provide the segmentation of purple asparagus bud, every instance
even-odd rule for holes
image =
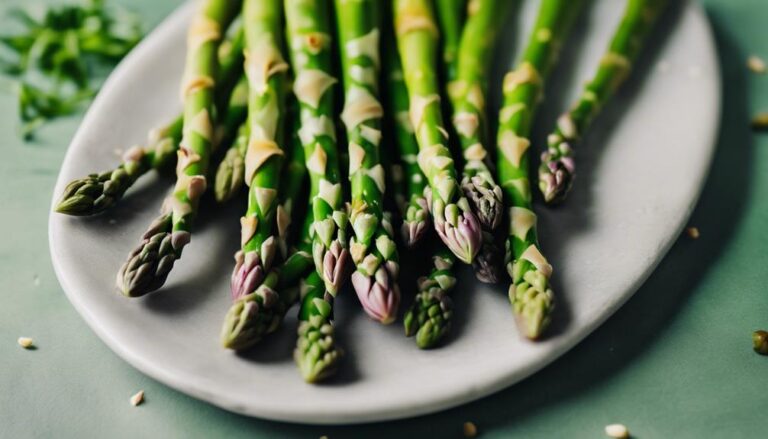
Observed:
[[[432,210],[436,230],[441,239],[452,252],[462,261],[468,264],[472,263],[480,248],[482,240],[482,231],[476,216],[471,212],[466,198],[461,198],[458,203],[446,205],[437,197],[433,197]]]
[[[563,200],[571,188],[575,174],[575,162],[572,155],[565,155],[559,152],[555,154],[550,151],[545,151],[541,157],[541,164],[539,168],[539,187],[547,203],[557,203]],[[570,148],[566,144],[562,144],[567,147],[566,151],[570,152]]]
[[[424,236],[429,224],[429,204],[426,198],[422,196],[414,196],[411,199],[406,211],[402,226],[402,235],[406,246],[411,247],[418,243]]]
[[[351,267],[350,261],[351,257],[349,252],[337,239],[331,243],[329,250],[324,254],[322,266],[323,278],[326,284],[326,288],[331,294],[335,295],[338,291],[345,280]]]
[[[254,291],[263,280],[265,275],[265,271],[259,254],[256,250],[245,253],[241,250],[235,254],[236,263],[231,278],[231,295],[233,302]]]
[[[390,324],[395,320],[400,300],[400,293],[398,285],[390,280],[396,278],[397,264],[393,261],[389,261],[380,265],[373,276],[367,276],[358,270],[353,273],[351,278],[353,286],[366,313],[372,318],[384,324]]]

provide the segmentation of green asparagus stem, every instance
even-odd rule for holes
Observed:
[[[429,226],[429,207],[423,192],[427,186],[426,178],[419,167],[417,160],[419,148],[409,116],[409,110],[410,104],[399,54],[395,42],[395,34],[391,16],[383,25],[385,33],[385,42],[383,49],[385,59],[384,64],[385,71],[384,78],[386,89],[385,95],[387,107],[385,114],[389,114],[392,120],[391,124],[394,134],[394,141],[399,153],[399,160],[396,169],[402,169],[402,176],[396,173],[392,177],[396,183],[395,192],[402,192],[401,196],[395,195],[396,201],[403,217],[402,232],[403,241],[408,247],[412,247],[422,239]],[[389,5],[386,10],[391,13]],[[399,181],[395,177],[402,177]]]
[[[241,249],[235,255],[236,264],[232,274],[231,288],[232,296],[235,300],[248,294],[260,284],[272,265],[278,246],[275,223],[280,172],[283,164],[283,129],[288,65],[281,54],[283,30],[282,3],[278,0],[245,0],[243,6],[243,17],[245,24],[246,42],[245,69],[249,85],[248,123],[250,135],[245,156],[245,182],[249,187],[247,211],[241,219]]]
[[[332,321],[334,296],[324,289],[324,282],[317,272],[312,272],[304,281],[301,288],[301,303],[297,342],[294,352],[294,359],[304,380],[310,383],[315,383],[328,378],[336,372],[343,354],[342,349],[336,345],[335,331]]]
[[[492,172],[491,157],[486,148],[488,141],[485,104],[493,45],[502,24],[505,14],[505,8],[493,0],[473,0],[469,16],[460,41],[455,79],[447,85],[453,112],[452,118],[453,126],[459,138],[464,160],[462,179],[462,189],[485,231],[494,231],[500,223],[503,209],[502,190],[496,183]]]
[[[549,323],[555,299],[549,284],[552,267],[540,252],[536,226],[537,218],[532,206],[529,173],[529,137],[534,114],[543,92],[544,80],[556,62],[562,42],[566,38],[572,23],[585,4],[583,0],[542,0],[536,22],[520,65],[505,76],[503,86],[504,101],[499,116],[499,128],[497,140],[498,152],[497,156],[498,176],[505,194],[505,201],[510,207],[508,237],[506,241],[505,264],[512,283],[509,289],[509,297],[518,327],[523,335],[531,339],[537,339]]]
[[[410,117],[419,146],[418,163],[423,173],[427,176],[431,191],[430,209],[436,230],[449,249],[463,262],[471,263],[479,250],[481,238],[480,226],[466,199],[461,193],[453,160],[446,144],[448,136],[443,126],[439,89],[435,65],[438,33],[431,5],[428,0],[395,0],[394,17],[398,45],[410,101]]]
[[[455,80],[457,76],[457,64],[460,42],[466,18],[468,7],[474,8],[475,0],[435,0],[435,4],[437,19],[441,31],[442,43],[442,60],[446,74],[444,80],[449,83]]]
[[[539,188],[546,202],[552,204],[562,202],[572,186],[575,174],[574,147],[589,128],[604,106],[626,80],[656,21],[669,2],[668,0],[628,0],[622,21],[613,36],[607,51],[601,60],[595,75],[585,86],[581,95],[571,109],[559,118],[555,130],[548,138],[548,148],[541,156],[541,163],[539,169]]]
[[[169,124],[149,132],[147,146],[130,148],[123,156],[121,164],[115,169],[74,180],[67,185],[55,210],[60,213],[76,216],[86,216],[98,214],[114,206],[140,177],[152,169],[167,169],[174,163],[182,135],[184,121],[181,114]],[[230,88],[242,71],[242,52],[243,44],[242,31],[238,30],[233,38],[222,43],[219,55],[220,67],[218,76],[221,86],[216,90],[217,94],[225,96],[217,104],[218,110],[227,114],[225,121],[236,118],[243,119],[246,112],[243,107],[239,113],[232,107],[227,109]],[[233,91],[229,104],[232,105],[238,93]],[[229,128],[225,126],[218,131],[226,133]],[[221,139],[223,144],[227,139]]]
[[[298,279],[314,268],[309,231],[313,218],[311,211],[306,214],[302,230],[297,242],[298,248],[288,251],[289,241],[293,239],[288,235],[293,215],[293,207],[298,203],[307,175],[303,147],[298,137],[300,123],[298,119],[298,105],[291,100],[289,107],[291,123],[287,124],[290,143],[289,159],[283,169],[280,186],[280,204],[277,208],[277,223],[279,246],[284,262],[279,267],[273,267],[255,291],[250,289],[256,286],[250,284],[242,287],[250,293],[234,301],[226,316],[221,333],[221,340],[224,347],[235,350],[247,349],[278,328],[288,310],[298,299]],[[240,279],[241,282],[250,282],[250,279]]]
[[[285,0],[288,33],[290,37],[290,53],[295,74],[294,91],[300,106],[301,124],[299,135],[304,148],[306,164],[310,175],[314,223],[310,231],[313,241],[312,251],[316,267],[328,291],[335,295],[346,280],[351,264],[346,233],[348,222],[342,189],[339,156],[336,144],[336,127],[334,121],[334,85],[338,81],[332,75],[332,33],[329,1]]]
[[[336,0],[336,11],[345,97],[344,109],[341,116],[347,131],[349,159],[349,174],[352,196],[350,212],[350,220],[354,234],[350,241],[350,252],[357,269],[352,275],[352,283],[364,309],[370,317],[384,324],[389,324],[396,318],[400,295],[397,281],[399,266],[397,250],[390,227],[385,224],[382,207],[385,190],[385,173],[379,148],[382,135],[381,128],[383,109],[379,101],[378,81],[380,66],[379,42],[380,36],[380,4],[374,0],[360,0],[356,1]]]
[[[176,260],[180,258],[184,247],[191,239],[192,223],[197,211],[199,200],[206,189],[206,178],[211,150],[214,142],[216,115],[214,100],[215,79],[218,68],[217,52],[223,32],[237,14],[241,2],[230,0],[205,0],[199,7],[188,33],[188,49],[185,72],[182,83],[182,95],[184,102],[184,127],[182,140],[178,150],[177,171],[177,181],[173,191],[164,204],[164,213],[152,223],[148,231],[144,234],[142,242],[131,254],[117,275],[117,287],[124,295],[132,297],[141,296],[157,289],[163,285]]]
[[[457,282],[453,271],[455,256],[445,248],[439,248],[432,257],[433,265],[428,276],[421,277],[417,282],[419,290],[411,307],[406,314],[404,320],[405,333],[407,337],[416,336],[417,346],[422,349],[427,349],[436,346],[449,330],[453,314],[453,304],[449,294]]]

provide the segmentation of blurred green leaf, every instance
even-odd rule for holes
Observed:
[[[95,93],[94,83],[100,83],[97,73],[105,71],[105,67],[112,66],[121,59],[139,42],[143,35],[138,18],[132,14],[106,9],[104,0],[86,0],[78,4],[49,7],[39,19],[23,9],[10,9],[8,16],[23,26],[23,30],[20,34],[0,36],[0,46],[7,48],[9,53],[15,54],[15,60],[0,56],[0,71],[18,79],[19,116],[23,124],[21,131],[25,138],[31,138],[36,130],[48,120],[77,112]]]

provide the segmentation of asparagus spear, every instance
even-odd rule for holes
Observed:
[[[234,300],[242,297],[254,290],[270,269],[279,244],[275,236],[275,219],[277,211],[277,199],[280,173],[283,162],[283,129],[288,66],[281,53],[282,41],[282,3],[278,0],[245,0],[243,6],[243,17],[245,24],[246,42],[245,69],[249,85],[248,123],[249,129],[249,138],[245,156],[245,183],[249,186],[248,205],[247,211],[241,219],[241,249],[235,255],[236,262],[231,279],[231,292]]]
[[[539,188],[546,202],[554,204],[563,201],[572,185],[575,172],[574,152],[573,147],[599,114],[606,103],[613,96],[629,75],[632,67],[643,47],[657,19],[669,2],[668,0],[629,0],[621,22],[613,36],[607,51],[601,60],[595,75],[585,86],[580,97],[570,110],[559,118],[555,130],[548,138],[548,149],[542,153],[539,169]]]
[[[522,60],[516,69],[506,74],[503,84],[503,105],[500,111],[497,142],[498,152],[497,156],[498,176],[505,194],[505,200],[510,207],[509,215],[510,223],[506,245],[505,264],[512,281],[509,291],[509,297],[518,327],[523,335],[531,339],[538,338],[549,322],[554,303],[553,293],[549,284],[552,268],[540,251],[537,238],[536,217],[532,207],[529,174],[529,137],[536,107],[542,96],[544,81],[557,59],[562,42],[567,35],[573,21],[584,5],[584,0],[542,0],[537,19]]]
[[[463,262],[471,263],[479,249],[481,238],[480,226],[465,197],[461,194],[453,161],[446,145],[448,135],[443,126],[438,83],[435,73],[436,49],[438,32],[435,24],[431,3],[427,0],[395,0],[394,19],[398,45],[410,99],[410,117],[420,149],[417,162],[429,181],[431,193],[431,212],[436,230],[449,249]]]
[[[302,144],[298,138],[299,125],[297,104],[291,100],[289,107],[291,123],[286,125],[291,139],[288,160],[282,172],[280,186],[280,203],[277,215],[279,247],[283,258],[283,264],[272,268],[255,290],[234,301],[227,314],[221,332],[221,340],[224,347],[235,350],[241,350],[251,347],[266,335],[276,330],[288,310],[298,299],[297,290],[292,286],[298,286],[298,279],[314,267],[311,252],[311,240],[309,230],[313,220],[311,212],[306,214],[300,236],[296,243],[298,248],[288,250],[290,238],[288,232],[293,214],[293,208],[298,202],[304,186],[307,170],[304,164],[304,152]],[[257,287],[249,284],[245,289]]]
[[[468,7],[474,8],[475,0],[435,0],[435,5],[438,24],[441,31],[442,41],[442,60],[446,74],[444,80],[449,83],[455,80],[457,76],[457,64],[460,48],[460,43],[467,13],[473,11],[468,11]]]
[[[383,26],[385,33],[385,43],[383,47],[385,59],[384,66],[385,70],[384,79],[386,90],[384,94],[387,100],[387,112],[391,117],[394,141],[399,153],[399,167],[394,168],[402,171],[403,182],[397,181],[400,176],[397,170],[392,177],[398,186],[394,189],[398,191],[403,186],[402,196],[396,196],[396,201],[403,217],[402,232],[403,240],[407,246],[412,247],[422,239],[429,225],[429,208],[424,193],[427,184],[426,179],[418,166],[417,159],[419,148],[412,125],[409,118],[409,98],[401,63],[397,48],[394,42],[395,38],[391,16]]]
[[[327,0],[312,1],[300,0],[285,0],[285,6],[290,44],[290,53],[296,76],[294,91],[299,104],[301,124],[299,136],[304,148],[306,166],[309,172],[311,184],[313,223],[310,232],[313,239],[312,251],[316,268],[324,282],[327,290],[334,294],[340,289],[348,274],[350,259],[346,231],[348,221],[343,199],[338,152],[336,144],[336,129],[334,121],[334,99],[333,86],[337,81],[332,75],[330,5]]]
[[[122,157],[122,162],[117,168],[97,174],[91,174],[86,177],[74,180],[67,185],[55,210],[60,213],[77,216],[86,216],[98,214],[116,205],[129,188],[143,175],[153,169],[166,169],[173,164],[182,137],[183,123],[183,115],[179,115],[170,123],[162,127],[150,131],[146,147],[136,146],[128,150]],[[219,55],[220,65],[218,81],[221,86],[216,92],[224,97],[218,100],[217,104],[219,112],[233,113],[233,109],[227,110],[228,84],[234,84],[242,70],[241,66],[243,42],[242,30],[238,30],[233,38],[222,44]],[[244,110],[238,116],[243,119]]]
[[[433,347],[443,338],[450,328],[453,312],[453,304],[449,294],[457,282],[453,271],[455,256],[445,248],[439,248],[432,257],[433,266],[428,276],[421,277],[417,282],[419,290],[411,307],[406,314],[404,320],[405,333],[407,337],[416,336],[416,343],[419,348],[426,349]]]
[[[117,275],[117,287],[124,295],[134,297],[143,295],[162,287],[176,260],[180,258],[184,247],[191,240],[191,228],[200,198],[206,189],[206,175],[214,137],[213,127],[215,123],[214,93],[215,77],[218,66],[217,52],[223,31],[236,16],[240,5],[240,1],[224,0],[205,0],[199,7],[188,32],[186,68],[182,83],[182,95],[184,103],[183,137],[178,150],[177,171],[177,181],[173,191],[164,204],[164,213],[153,222],[143,236],[142,242],[131,254]]]
[[[341,116],[346,128],[349,145],[349,176],[351,183],[352,200],[350,210],[350,220],[354,234],[350,241],[350,252],[357,269],[352,275],[352,283],[364,309],[370,317],[385,324],[394,322],[399,304],[400,294],[396,281],[399,274],[399,265],[396,245],[388,222],[384,220],[382,207],[385,188],[385,173],[380,154],[382,107],[378,99],[378,78],[380,66],[379,40],[380,36],[380,5],[374,0],[362,0],[351,2],[344,0],[336,0],[336,11],[345,97],[344,109]]]
[[[334,296],[325,290],[323,281],[317,272],[311,272],[303,282],[301,288],[301,306],[299,314],[299,322],[297,342],[294,352],[294,359],[304,380],[310,383],[315,383],[323,380],[334,374],[343,355],[342,349],[336,345],[334,325],[332,325]]]
[[[504,8],[499,6],[495,0],[473,0],[468,19],[460,40],[457,64],[456,79],[448,84],[448,95],[451,102],[453,112],[452,121],[459,138],[465,162],[462,177],[462,188],[485,231],[491,231],[497,228],[501,220],[503,202],[501,189],[496,183],[492,172],[491,157],[486,148],[488,142],[485,109],[485,97],[487,93],[489,70],[492,54],[493,45],[505,15]]]

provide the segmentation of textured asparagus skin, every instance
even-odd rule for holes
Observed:
[[[391,323],[396,317],[400,296],[397,280],[399,273],[398,255],[391,229],[383,218],[383,199],[385,191],[385,173],[380,154],[382,107],[379,101],[378,79],[380,70],[380,58],[379,47],[380,35],[381,3],[374,0],[362,0],[356,1],[336,0],[336,11],[345,98],[344,109],[341,116],[347,132],[351,189],[350,221],[354,235],[350,240],[350,253],[357,269],[352,275],[352,283],[364,309],[371,318],[386,324]]]
[[[430,209],[437,233],[453,253],[465,263],[471,263],[479,249],[481,238],[480,226],[465,197],[461,193],[453,160],[447,147],[448,135],[444,128],[436,70],[437,30],[431,4],[428,0],[395,0],[394,19],[398,46],[410,99],[410,116],[419,146],[418,163],[423,173],[427,176],[431,191]]]
[[[278,328],[288,310],[299,299],[297,294],[299,279],[314,268],[311,252],[311,240],[309,230],[313,221],[311,211],[306,213],[303,225],[297,238],[290,235],[292,218],[296,217],[294,207],[300,204],[306,181],[307,170],[304,164],[304,149],[298,137],[300,123],[298,119],[298,103],[289,98],[288,111],[290,123],[285,124],[287,132],[285,137],[290,138],[290,150],[282,173],[279,193],[280,203],[277,208],[277,224],[279,247],[283,263],[274,267],[266,275],[261,285],[246,287],[247,294],[235,300],[226,315],[221,332],[221,342],[224,347],[235,350],[243,350],[251,347]],[[293,240],[297,247],[289,249]]]
[[[457,73],[457,64],[460,42],[468,10],[468,6],[475,3],[475,1],[459,0],[435,0],[435,6],[437,18],[441,32],[442,54],[442,62],[444,66],[445,75],[444,79],[447,84],[456,79]]]
[[[562,42],[585,2],[581,0],[542,0],[535,25],[520,63],[517,68],[505,76],[503,86],[503,105],[499,114],[499,128],[497,138],[497,158],[498,176],[505,195],[505,201],[509,209],[509,222],[508,237],[505,244],[505,265],[512,282],[509,289],[509,297],[518,327],[523,335],[531,339],[537,339],[549,323],[555,298],[548,282],[553,269],[541,253],[538,243],[536,219],[531,200],[529,169],[529,137],[534,114],[543,92],[544,81],[557,60]]]
[[[397,148],[397,158],[392,158],[394,172],[389,172],[395,184],[395,199],[403,220],[401,235],[406,246],[413,247],[424,237],[429,226],[429,209],[424,193],[427,183],[426,178],[419,167],[417,160],[419,148],[409,116],[410,102],[400,59],[395,41],[391,5],[385,9],[388,13],[382,27],[385,38],[383,46],[384,62],[383,81],[385,85],[384,93],[386,108],[385,115],[390,118],[389,128],[395,134],[391,138]]]
[[[205,0],[199,7],[188,32],[186,65],[181,88],[184,105],[184,123],[183,136],[178,151],[177,168],[177,181],[172,193],[164,203],[164,213],[152,223],[138,248],[133,251],[118,273],[117,280],[118,290],[128,297],[141,296],[157,289],[164,283],[176,260],[180,258],[184,247],[191,239],[192,222],[197,212],[198,203],[207,186],[206,176],[211,152],[214,144],[214,127],[216,122],[215,99],[214,93],[218,68],[217,53],[223,32],[236,16],[240,5],[240,1],[224,0]]]
[[[456,284],[456,278],[454,272],[455,256],[441,245],[432,258],[433,264],[429,274],[418,279],[418,292],[411,307],[403,318],[406,337],[415,336],[416,343],[419,348],[424,349],[435,347],[444,337],[450,329],[453,313],[453,304],[449,294]]]
[[[249,294],[263,279],[272,266],[278,247],[275,219],[277,210],[280,175],[284,160],[283,141],[283,125],[285,121],[285,102],[288,79],[287,74],[288,66],[281,52],[283,44],[283,12],[281,0],[244,0],[243,11],[246,44],[245,61],[245,71],[248,78],[249,88],[248,110],[249,138],[245,156],[245,183],[249,186],[247,211],[241,219],[241,250],[235,254],[236,263],[232,275],[231,288],[233,300]]]
[[[492,169],[491,155],[487,149],[488,140],[485,108],[489,71],[493,53],[493,46],[506,14],[508,2],[503,2],[500,6],[495,0],[474,0],[460,41],[455,79],[448,84],[448,94],[452,108],[452,119],[453,127],[459,138],[464,161],[462,180],[462,188],[485,231],[494,231],[501,221],[503,205],[501,188],[496,184]]]
[[[145,146],[131,148],[122,158],[121,164],[115,169],[74,180],[67,185],[55,210],[60,213],[76,216],[88,216],[100,213],[116,205],[132,185],[143,175],[152,169],[161,170],[169,168],[174,164],[184,124],[183,115],[180,115],[167,125],[151,130]],[[228,132],[227,121],[236,117],[243,118],[245,112],[238,113],[227,107],[237,94],[231,89],[242,71],[242,51],[243,45],[242,30],[238,29],[232,39],[222,43],[221,48],[227,48],[219,51],[220,68],[219,68],[217,93],[217,108],[220,113],[227,113],[221,132]],[[227,139],[220,139],[223,143],[227,143]],[[233,96],[230,100],[230,91]]]
[[[296,75],[294,91],[300,105],[301,121],[300,139],[304,147],[306,163],[310,176],[314,222],[311,231],[313,242],[312,252],[318,272],[325,283],[325,288],[333,294],[337,293],[347,278],[351,263],[349,254],[347,232],[348,220],[342,187],[339,154],[336,141],[336,128],[334,120],[334,86],[338,81],[333,75],[331,12],[329,0],[313,1],[285,0],[285,6],[290,44],[290,53]]]
[[[548,138],[548,148],[541,156],[541,163],[539,169],[539,188],[546,202],[552,204],[559,203],[565,199],[572,186],[575,174],[574,147],[598,116],[605,105],[626,80],[657,20],[668,4],[670,0],[628,0],[623,17],[612,38],[608,48],[601,60],[594,76],[585,86],[580,96],[571,108],[559,118],[555,129]]]

